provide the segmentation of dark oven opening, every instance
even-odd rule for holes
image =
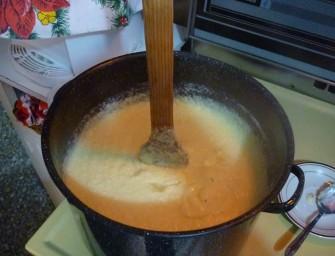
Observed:
[[[249,51],[249,53],[261,58],[270,58],[268,52],[285,58],[276,58],[270,57],[272,61],[287,65],[296,66],[296,64],[290,63],[290,60],[303,63],[305,67],[300,67],[301,71],[313,74],[327,80],[331,81],[335,80],[335,1],[319,0],[199,0],[193,2],[194,12],[191,27],[191,37],[224,45],[234,48],[235,46],[240,51]],[[260,50],[254,52],[252,48]],[[231,42],[238,42],[234,44]]]

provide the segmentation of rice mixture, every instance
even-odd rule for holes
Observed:
[[[238,216],[255,205],[265,186],[265,162],[258,136],[238,114],[219,104],[202,98],[175,98],[174,113],[175,130],[177,139],[189,156],[189,163],[186,167],[174,169],[147,165],[139,161],[137,157],[141,146],[147,141],[150,134],[150,118],[149,101],[135,98],[122,102],[114,102],[107,106],[87,123],[69,152],[63,168],[65,183],[78,198],[87,205],[103,215],[117,221],[128,225],[152,230],[171,231],[179,231],[199,229],[219,224]]]

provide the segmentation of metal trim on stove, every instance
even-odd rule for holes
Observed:
[[[335,83],[335,41],[331,39],[315,34],[281,25],[276,23],[264,20],[231,10],[216,6],[211,4],[211,0],[193,0],[191,8],[188,27],[189,37],[193,39],[212,41],[212,38],[203,38],[197,31],[205,31],[217,37],[233,40],[251,47],[254,47],[295,60],[312,66],[312,73],[309,68],[291,66],[292,69],[296,69],[300,72],[305,72],[323,81],[331,83]],[[266,54],[263,54],[260,58],[266,59]],[[319,68],[325,70],[325,72],[319,72]],[[285,65],[282,60],[281,64]],[[317,68],[314,71],[313,67]]]

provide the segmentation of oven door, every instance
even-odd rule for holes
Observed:
[[[193,2],[193,11],[190,20],[190,37],[215,43],[272,63],[276,63],[332,83],[335,81],[335,0],[199,0]]]

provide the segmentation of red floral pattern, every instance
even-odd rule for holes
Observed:
[[[38,99],[28,95],[29,94],[24,94],[15,102],[15,106],[14,107],[13,112],[17,119],[19,121],[24,125],[33,129],[37,131],[38,132],[40,132],[42,126],[47,113],[48,108],[48,104]]]
[[[0,33],[2,33],[6,31],[7,31],[8,28],[8,24],[5,18],[5,8],[7,4],[7,0],[0,0]]]
[[[23,0],[11,0],[12,5],[19,16],[25,16],[28,11],[30,11],[31,7],[31,0],[21,1]]]
[[[0,33],[6,32],[9,27],[20,37],[24,38],[28,38],[32,31],[35,25],[36,17],[35,13],[34,8],[46,12],[58,10],[60,8],[64,8],[69,6],[69,3],[65,0],[0,0]]]
[[[121,16],[119,19],[119,24],[122,26],[124,26],[128,24],[128,18],[125,16]]]
[[[69,5],[69,3],[65,0],[32,0],[32,2],[33,6],[40,10],[45,12],[54,11],[58,9],[68,7]]]

